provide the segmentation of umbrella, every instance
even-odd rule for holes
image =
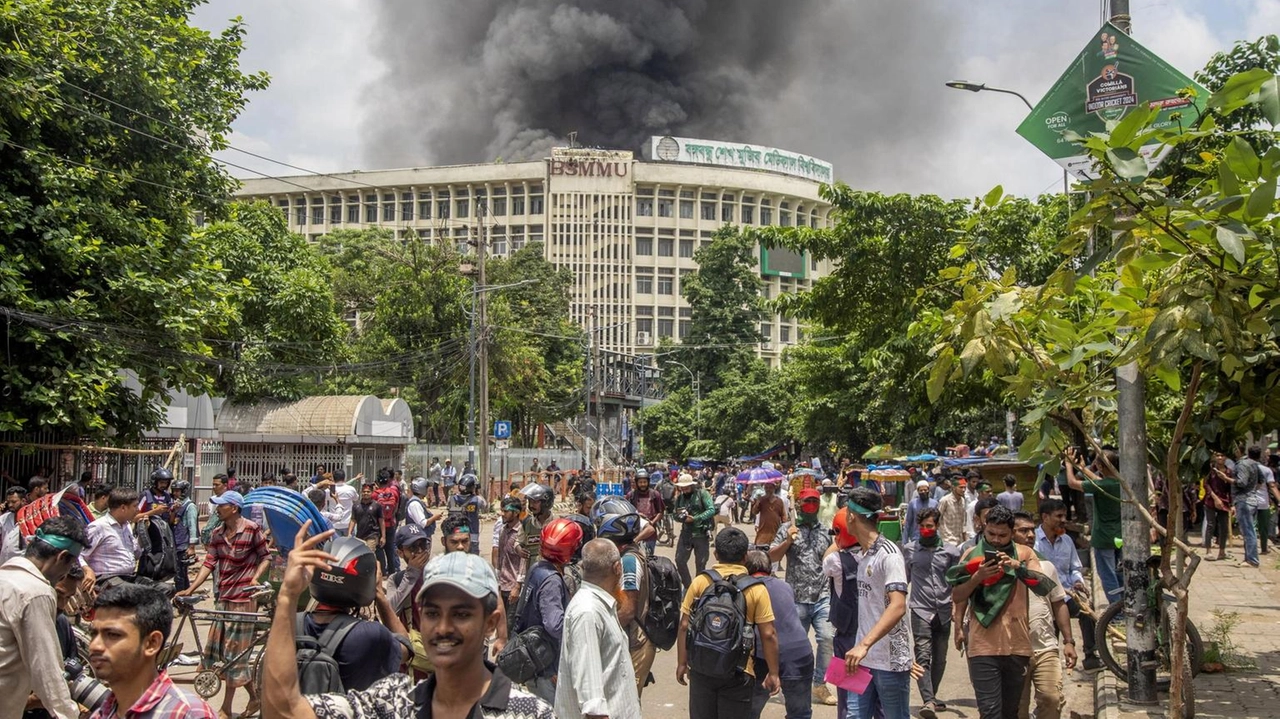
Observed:
[[[891,459],[898,455],[891,444],[887,443],[873,446],[863,455],[862,459]]]
[[[736,477],[736,482],[744,484],[765,484],[780,481],[784,475],[780,472],[771,468],[757,467],[740,472]]]
[[[924,453],[922,454],[906,456],[903,461],[914,462],[930,462],[937,461],[939,457],[931,453]]]

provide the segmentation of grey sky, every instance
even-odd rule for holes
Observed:
[[[1015,89],[1036,102],[1101,23],[1098,1],[1026,0],[1016,3],[987,0],[815,0],[792,5],[804,14],[788,17],[769,59],[786,68],[766,67],[738,78],[735,91],[749,90],[741,136],[711,138],[779,146],[834,161],[838,177],[858,188],[965,196],[980,195],[996,183],[1022,195],[1055,189],[1062,176],[1056,165],[1013,132],[1027,111],[1015,97],[949,90],[942,83],[955,78]],[[196,12],[196,23],[215,30],[239,14],[249,27],[242,61],[247,70],[265,70],[273,77],[270,89],[252,96],[231,140],[235,146],[317,171],[337,171],[453,161],[485,162],[495,159],[458,141],[428,125],[441,100],[456,106],[467,95],[451,82],[469,79],[467,61],[476,62],[475,50],[458,47],[456,63],[445,50],[451,33],[469,38],[465,24],[476,16],[465,9],[497,0],[376,0],[212,0]],[[1280,28],[1280,3],[1275,0],[1132,0],[1136,38],[1189,75],[1217,50]],[[228,151],[226,159],[274,176],[298,172]],[[727,43],[760,31],[727,26],[707,39]],[[483,102],[460,113],[480,124],[495,121]],[[417,4],[441,7],[445,12],[423,13]]]

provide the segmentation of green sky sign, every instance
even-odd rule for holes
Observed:
[[[1107,22],[1098,32],[1016,131],[1080,180],[1096,178],[1091,160],[1079,146],[1064,139],[1061,134],[1068,129],[1085,136],[1091,132],[1105,132],[1107,121],[1118,121],[1132,108],[1147,105],[1161,108],[1155,126],[1173,125],[1170,114],[1180,111],[1185,127],[1194,123],[1208,96],[1205,90],[1112,24]],[[1141,149],[1152,168],[1163,158],[1166,148],[1154,144]],[[1178,91],[1193,86],[1198,93],[1193,101],[1178,96]]]

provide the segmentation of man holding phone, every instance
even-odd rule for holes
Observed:
[[[1044,597],[1057,585],[1041,572],[1040,563],[1032,547],[1014,544],[1014,516],[1007,508],[998,505],[988,510],[983,537],[948,574],[956,607],[968,615],[968,637],[957,636],[958,649],[967,643],[970,675],[981,719],[1013,719],[1017,716],[1033,650],[1030,628],[1028,590]],[[1075,665],[1074,644],[1065,644],[1068,669]],[[1070,623],[1063,621],[1057,624],[1064,637],[1071,637]]]

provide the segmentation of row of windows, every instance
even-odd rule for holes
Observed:
[[[656,320],[657,338],[671,338],[675,336],[682,340],[687,338],[691,328],[691,320],[681,318],[678,322],[673,318],[666,318],[660,317]],[[637,336],[648,335],[651,339],[654,335],[655,321],[652,317],[640,317],[635,320]],[[792,327],[783,325],[779,330],[779,341],[783,343],[790,343],[792,336]],[[761,324],[760,333],[766,342],[773,342],[772,324]],[[798,338],[800,334],[798,330],[796,334]]]
[[[716,202],[700,202],[699,220],[715,222],[718,218],[721,223],[735,223],[735,210],[738,215],[740,224],[755,224],[755,205],[720,204],[718,214]],[[815,210],[806,214],[799,207],[793,214],[788,203],[784,201],[778,211],[779,225],[785,227],[790,226],[794,223],[798,226],[818,227],[818,216]],[[636,200],[636,217],[652,217],[655,213],[655,200],[638,196]],[[658,198],[656,202],[657,217],[674,218],[675,200]],[[764,226],[773,225],[774,210],[765,199],[759,209],[759,224]],[[690,200],[681,200],[678,205],[680,219],[694,219],[694,202]]]
[[[329,196],[327,206],[324,197],[312,197],[309,204],[306,198],[294,198],[292,203],[293,213],[289,212],[290,202],[287,198],[277,199],[277,207],[296,225],[344,224],[391,222],[408,222],[416,220],[469,218],[474,208],[479,217],[499,216],[542,215],[544,211],[544,195],[531,193],[527,202],[521,188],[520,195],[487,198],[482,191],[477,191],[474,201],[468,197],[450,197],[448,193],[437,193],[434,198],[429,192],[416,193],[404,192],[398,197],[394,194],[339,195]],[[455,195],[467,195],[464,191],[455,191]]]

